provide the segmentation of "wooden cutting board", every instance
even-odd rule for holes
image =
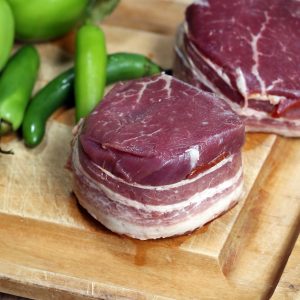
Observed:
[[[300,299],[300,237],[298,239],[295,246],[290,256],[287,264],[277,286],[272,298],[272,300],[291,299]]]
[[[79,207],[71,189],[69,172],[64,168],[70,151],[71,130],[73,123],[73,110],[59,110],[47,127],[47,137],[40,146],[31,150],[26,149],[20,139],[14,136],[5,138],[3,147],[14,149],[14,156],[0,156],[0,238],[0,291],[33,298],[46,299],[238,299],[262,299],[270,296],[274,290],[299,232],[300,198],[300,140],[283,138],[265,134],[248,134],[243,151],[243,158],[245,177],[245,193],[243,199],[235,208],[191,235],[155,241],[139,241],[115,235],[104,228]],[[173,58],[172,51],[173,37],[142,30],[114,26],[114,14],[105,28],[109,52],[122,51],[132,51],[146,54],[164,67],[171,67]],[[72,64],[72,56],[65,50],[72,50],[71,39],[66,39],[57,43],[39,45],[42,58],[42,67],[37,87],[41,87],[54,76]],[[170,27],[163,32],[170,32],[175,29]],[[123,5],[131,1],[122,1]]]

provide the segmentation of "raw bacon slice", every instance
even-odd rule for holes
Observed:
[[[147,78],[117,84],[81,125],[73,140],[71,160],[74,177],[74,191],[81,205],[96,219],[112,231],[140,239],[153,239],[183,234],[191,231],[205,224],[233,206],[240,198],[242,191],[242,173],[241,150],[244,140],[244,124],[226,103],[209,93],[204,92],[173,77],[163,74]]]
[[[213,92],[220,96],[239,114],[245,119],[246,130],[272,132],[287,136],[300,136],[300,41],[300,2],[293,0],[201,0],[187,7],[185,23],[178,30],[176,46],[175,76],[202,88]]]

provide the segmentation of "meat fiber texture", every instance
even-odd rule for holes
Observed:
[[[192,231],[213,219],[234,205],[239,199],[242,192],[242,173],[241,150],[244,140],[244,126],[241,120],[225,102],[210,93],[204,92],[173,77],[163,74],[134,81],[118,83],[79,127],[73,141],[71,160],[74,177],[74,191],[81,205],[95,218],[112,231],[139,239],[153,239],[183,234]]]
[[[175,76],[222,97],[239,114],[245,119],[246,130],[278,133],[282,135],[300,137],[300,9],[300,0],[200,0],[187,7],[185,23],[178,30],[176,46]]]

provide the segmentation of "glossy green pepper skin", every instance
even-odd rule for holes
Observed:
[[[90,0],[7,0],[11,7],[15,19],[16,37],[17,39],[25,41],[41,41],[48,40],[62,36],[71,30],[74,26],[85,14],[89,1]]]
[[[40,61],[37,50],[32,45],[23,46],[13,57],[11,57],[1,75],[0,80],[0,136],[11,131],[16,131],[22,123],[25,111],[31,96],[32,91],[37,78]]]
[[[14,35],[14,21],[12,12],[10,7],[6,1],[7,0],[0,0],[0,54],[0,70],[3,68],[6,63],[8,59],[13,45]]]
[[[106,82],[106,74],[107,56],[105,40],[105,36],[101,28],[91,24],[88,24],[81,27],[78,31],[76,37],[75,73],[75,106],[76,120],[78,121],[89,114],[92,110],[102,98],[104,94]]]
[[[132,53],[120,52],[121,53],[116,53],[108,56],[107,71],[107,85],[115,82],[124,80],[135,79],[160,73],[162,70],[160,67],[144,55]]]
[[[73,68],[66,71],[61,74],[48,83],[48,84],[37,93],[30,102],[25,114],[24,120],[22,124],[22,130],[23,136],[26,146],[31,147],[37,146],[42,140],[45,133],[46,127],[46,123],[51,114],[57,109],[71,99],[73,101],[73,96],[74,70]]]

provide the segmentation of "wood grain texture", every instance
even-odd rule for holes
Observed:
[[[296,300],[300,299],[300,239],[299,236],[290,256],[287,264],[272,297],[272,300]],[[298,237],[299,235],[299,229],[298,231]]]
[[[118,9],[115,10],[112,15],[105,20],[105,24],[111,25],[115,25],[133,29],[137,29],[169,35],[174,35],[178,26],[183,20],[186,6],[193,2],[190,0],[138,0],[140,1],[132,0],[122,0]]]
[[[5,138],[4,148],[13,148],[15,156],[0,156],[0,196],[0,291],[37,299],[171,299],[266,299],[275,288],[299,230],[300,196],[299,182],[300,166],[300,140],[286,139],[266,134],[248,134],[243,151],[243,160],[245,176],[245,192],[242,201],[226,214],[190,235],[186,236],[154,241],[137,241],[111,233],[91,218],[78,204],[72,193],[69,173],[65,166],[70,151],[71,129],[75,119],[73,110],[59,110],[47,126],[46,138],[40,146],[31,150],[26,149],[20,139],[14,136]],[[109,52],[124,51],[133,51],[146,54],[165,67],[171,67],[173,58],[172,53],[173,37],[115,26],[104,26],[107,38]],[[72,56],[65,50],[72,51],[73,35],[52,44],[45,44],[38,46],[43,59],[43,66],[36,89],[44,84],[56,74],[72,65]],[[299,261],[299,252],[297,249],[290,263],[295,271],[294,279],[298,278],[297,256]],[[288,295],[284,285],[278,295]]]
[[[229,279],[242,284],[246,282],[248,286],[260,286],[263,281],[265,285],[265,290],[261,292],[263,297],[269,297],[275,287],[276,282],[282,271],[282,265],[284,265],[291,250],[294,245],[295,236],[299,231],[300,202],[299,199],[300,192],[299,185],[296,178],[299,178],[300,170],[300,141],[277,137],[270,153],[248,197],[248,205],[245,206],[229,236],[225,250],[225,261],[221,260],[222,267]],[[269,271],[273,268],[273,272]]]

